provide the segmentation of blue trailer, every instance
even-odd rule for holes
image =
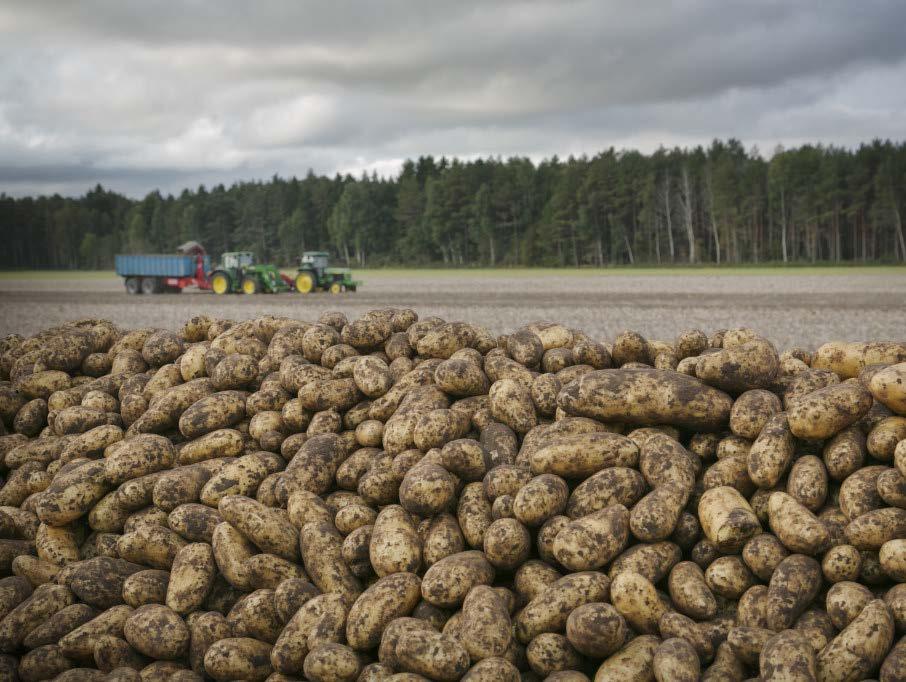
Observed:
[[[189,255],[145,254],[115,256],[115,269],[117,274],[125,279],[125,288],[129,294],[151,294],[169,292],[178,293],[187,286],[196,286],[203,289],[211,288],[207,277],[211,267],[210,257],[202,253]]]

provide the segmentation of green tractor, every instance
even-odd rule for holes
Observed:
[[[273,264],[256,264],[253,252],[223,252],[220,265],[210,273],[210,285],[215,294],[237,293],[252,294],[261,292],[272,293],[291,291],[292,280],[285,279]]]
[[[311,251],[303,253],[295,280],[295,288],[300,293],[306,294],[316,291],[327,291],[336,294],[346,291],[355,292],[360,282],[352,279],[351,269],[347,268],[329,267],[329,256],[328,252]]]

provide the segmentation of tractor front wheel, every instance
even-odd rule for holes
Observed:
[[[343,290],[341,283],[337,282],[333,282],[330,286],[329,290],[331,294],[340,294]]]
[[[258,293],[260,288],[257,278],[253,277],[245,277],[242,281],[242,289],[243,293],[249,295]]]
[[[230,292],[230,277],[224,272],[215,272],[211,279],[211,288],[215,294],[221,295]]]
[[[314,276],[309,272],[301,272],[297,274],[295,281],[295,288],[300,293],[307,294],[313,291],[315,286]]]

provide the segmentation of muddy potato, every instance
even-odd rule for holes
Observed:
[[[176,555],[170,573],[166,596],[166,605],[176,613],[184,615],[200,608],[214,582],[216,566],[213,550],[208,543],[194,543],[184,546]]]
[[[535,674],[547,676],[558,671],[564,671],[576,668],[581,665],[581,657],[572,646],[566,637],[558,633],[542,633],[533,639],[526,648],[526,658],[529,665]]]
[[[170,575],[168,571],[152,569],[139,571],[134,573],[125,579],[122,590],[123,598],[127,605],[136,608],[146,604],[165,604]]]
[[[754,577],[745,564],[738,556],[722,556],[710,562],[705,571],[705,581],[709,589],[715,594],[726,599],[737,599],[756,582]]]
[[[624,571],[617,574],[614,578],[610,588],[611,601],[616,609],[635,631],[642,633],[658,633],[658,621],[665,611],[667,607],[661,599],[652,583],[642,575],[629,571]]]
[[[739,551],[747,541],[761,530],[759,520],[745,498],[734,488],[727,486],[721,486],[705,491],[699,502],[698,513],[703,532],[712,543],[722,552],[728,553]]]
[[[623,505],[614,505],[572,521],[557,533],[553,543],[553,553],[559,563],[571,571],[580,571],[600,568],[608,563],[625,548],[629,535],[629,512]]]
[[[768,533],[759,533],[746,542],[741,555],[746,565],[760,580],[768,581],[776,567],[789,553],[785,546],[773,535]]]
[[[792,461],[794,450],[794,440],[789,425],[787,413],[778,413],[768,419],[753,444],[747,455],[747,468],[749,476],[756,485],[762,488],[770,488],[775,486],[788,469]]]
[[[892,645],[894,634],[894,622],[887,607],[882,600],[875,600],[868,603],[857,617],[825,647],[816,656],[818,680],[840,680],[863,679],[880,665]]]
[[[567,478],[583,479],[609,467],[633,467],[638,464],[639,456],[638,448],[630,439],[617,434],[605,432],[596,432],[563,435],[542,446],[531,454],[529,462],[534,474],[553,474]]]
[[[487,586],[479,585],[472,588],[464,601],[462,611],[462,623],[459,635],[459,640],[473,661],[496,657],[505,657],[512,642],[512,630],[509,612],[506,604],[496,590]]]
[[[387,625],[396,618],[409,615],[418,603],[421,596],[421,582],[413,573],[395,573],[380,579],[359,596],[350,609],[346,623],[346,638],[351,647],[358,650],[367,650],[375,647],[380,643],[381,635]]]
[[[891,462],[894,458],[894,451],[899,442],[906,439],[906,417],[898,416],[891,416],[883,419],[873,426],[867,436],[866,443],[867,450],[875,459],[885,462]]]
[[[537,424],[537,419],[531,395],[530,390],[523,385],[511,379],[501,379],[492,384],[489,391],[491,412],[495,419],[505,424],[518,433],[524,434]]]
[[[133,611],[124,622],[123,633],[129,644],[139,652],[155,659],[164,660],[178,659],[187,653],[189,644],[189,630],[182,618],[170,609],[160,604],[147,604]]]
[[[879,478],[888,468],[883,466],[868,466],[859,469],[847,477],[840,486],[838,500],[840,509],[847,518],[852,520],[870,511],[876,510],[884,506],[883,500],[880,496],[877,489],[877,482]]]
[[[556,632],[564,629],[569,613],[585,603],[605,601],[610,591],[610,580],[599,572],[581,572],[564,576],[543,588],[515,617],[515,635],[521,643],[528,643],[536,636],[544,632]]]
[[[683,509],[688,501],[692,490],[670,481],[656,488],[644,496],[632,509],[630,513],[630,528],[634,536],[643,542],[656,542],[664,540],[672,534],[678,522]]]
[[[352,602],[362,590],[359,580],[354,576],[342,558],[342,540],[335,528],[331,524],[323,522],[315,522],[304,525],[301,530],[299,542],[301,555],[305,569],[314,584],[324,592],[336,592],[343,595]]]
[[[558,398],[558,406],[571,415],[591,417],[606,422],[620,422],[641,425],[671,425],[699,431],[719,430],[728,420],[733,401],[726,393],[708,386],[693,378],[668,370],[638,369],[590,371],[563,388]]]
[[[812,512],[817,512],[823,506],[828,494],[828,478],[826,469],[821,459],[813,455],[805,455],[797,460],[790,471],[787,483],[787,493]]]
[[[906,510],[892,507],[872,510],[860,515],[854,519],[846,526],[845,533],[847,541],[860,550],[879,550],[884,543],[893,540],[906,537]]]
[[[655,679],[659,682],[682,682],[687,681],[692,682],[699,679],[700,669],[700,663],[698,655],[692,645],[687,640],[679,638],[670,638],[660,643],[655,651],[652,667]]]
[[[756,439],[767,422],[773,415],[782,411],[783,407],[781,401],[775,394],[763,389],[754,389],[743,393],[734,401],[730,416],[729,425],[732,432],[737,435],[752,440]]]
[[[395,658],[403,670],[416,673],[437,680],[457,680],[465,674],[469,667],[469,656],[465,649],[452,637],[426,630],[411,630],[400,635],[395,648]]]
[[[828,591],[825,600],[825,606],[828,617],[837,631],[842,630],[854,620],[861,612],[864,607],[875,598],[871,591],[863,585],[854,582],[845,581],[834,584]]]
[[[59,675],[70,669],[74,666],[74,662],[65,656],[56,643],[36,647],[24,654],[19,661],[17,671],[14,663],[10,670],[0,668],[5,679],[12,680],[22,680],[26,682],[35,682],[39,680],[54,679]]]
[[[872,404],[872,396],[861,384],[847,382],[820,389],[807,394],[796,400],[788,409],[788,419],[791,433],[798,438],[818,440],[831,437],[857,421],[867,413]]]
[[[517,491],[513,501],[513,513],[516,519],[527,526],[534,527],[542,524],[565,509],[569,494],[569,489],[565,481],[558,476],[551,474],[542,474],[531,479]]]
[[[654,674],[653,667],[655,651],[660,643],[660,638],[653,635],[641,635],[631,640],[604,661],[597,670],[593,682],[619,682],[623,680],[654,680]]]
[[[606,658],[618,650],[627,638],[628,630],[625,619],[612,605],[605,603],[594,602],[581,605],[570,613],[566,625],[566,636],[572,646],[583,655],[594,658]]]
[[[455,517],[448,513],[442,513],[425,522],[427,525],[424,531],[422,541],[424,566],[430,566],[447,557],[465,550],[465,541]]]
[[[467,682],[519,682],[520,678],[519,670],[510,662],[502,658],[493,657],[484,659],[472,666],[462,679]]]
[[[64,655],[72,659],[92,659],[97,641],[102,637],[109,636],[122,637],[125,624],[134,612],[130,606],[120,605],[106,610],[90,620],[72,630],[59,639],[60,650]]]
[[[204,542],[211,543],[215,527],[223,520],[217,511],[205,505],[191,503],[181,505],[168,514],[168,526],[189,542]]]
[[[236,424],[245,417],[245,394],[239,391],[222,391],[203,398],[191,405],[179,418],[179,430],[187,438],[192,439],[217,430],[228,428]]]
[[[813,558],[800,554],[793,554],[780,562],[770,580],[765,605],[765,616],[768,627],[776,631],[790,627],[796,619],[814,599],[821,587],[822,577],[820,566]]]
[[[204,671],[216,680],[265,680],[273,670],[270,661],[271,645],[248,637],[231,637],[214,642],[207,650],[204,656]]]
[[[901,347],[899,352],[900,362],[881,369],[873,374],[868,383],[868,388],[876,399],[898,414],[906,415],[906,389],[904,389],[904,381],[906,381],[906,363],[902,362],[906,354]]]
[[[696,369],[696,376],[703,381],[724,390],[736,393],[767,387],[774,379],[779,368],[779,357],[775,348],[769,341],[758,337],[737,345],[728,346],[726,341],[722,350],[700,356]]]
[[[696,620],[707,620],[713,618],[717,612],[717,601],[706,583],[703,571],[697,564],[689,561],[684,561],[677,564],[671,569],[668,584],[671,599],[675,608],[680,612]]]
[[[810,511],[791,496],[781,492],[775,492],[770,496],[768,504],[768,514],[771,530],[789,551],[813,555],[825,550],[830,540],[826,525]]]
[[[806,636],[795,630],[786,630],[769,639],[762,650],[759,659],[759,664],[762,678],[766,680],[787,680],[791,682],[807,682],[815,679],[815,652]]]
[[[624,571],[639,573],[654,583],[660,582],[670,571],[673,566],[681,560],[682,552],[679,546],[672,542],[666,541],[655,543],[632,545],[612,561],[608,574],[612,578]]]

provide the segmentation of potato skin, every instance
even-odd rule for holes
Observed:
[[[659,637],[652,635],[640,635],[633,639],[603,662],[595,673],[594,682],[618,682],[622,680],[654,680],[654,656],[660,642]]]

